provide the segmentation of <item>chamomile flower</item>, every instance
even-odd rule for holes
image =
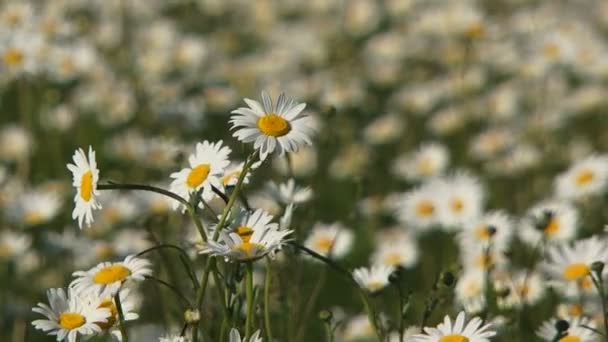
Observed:
[[[441,194],[441,198],[439,210],[439,219],[443,227],[452,228],[460,227],[470,221],[480,216],[482,209],[484,194],[483,189],[477,179],[465,173],[458,173],[439,181],[439,187]]]
[[[313,194],[312,190],[308,187],[300,187],[296,186],[294,179],[290,179],[285,183],[278,184],[273,182],[267,183],[266,189],[270,196],[278,202],[287,205],[292,203],[295,204],[300,204],[309,201]]]
[[[107,291],[98,296],[99,300],[99,308],[106,308],[110,310],[110,314],[108,317],[106,322],[96,324],[105,331],[109,330],[115,327],[119,321],[118,312],[114,296],[111,292]],[[138,300],[129,288],[122,288],[119,292],[121,306],[125,321],[137,320],[140,316],[134,311],[138,306]]]
[[[174,179],[170,186],[170,190],[175,193],[188,200],[191,193],[194,193],[202,189],[202,197],[205,201],[209,201],[215,196],[212,187],[223,189],[221,179],[224,175],[224,170],[230,163],[228,159],[231,149],[224,145],[222,141],[212,143],[205,141],[202,143],[197,143],[195,151],[189,158],[189,167],[182,169],[181,171],[172,173],[170,177]],[[180,202],[173,202],[173,208],[176,209],[180,206]]]
[[[424,334],[415,335],[413,341],[416,342],[448,342],[452,341],[475,342],[489,342],[491,337],[495,336],[496,332],[491,330],[491,324],[483,325],[483,321],[479,318],[475,317],[466,323],[465,313],[460,311],[453,325],[449,316],[445,315],[443,323],[441,323],[435,328],[424,327]]]
[[[313,226],[311,233],[304,243],[306,247],[324,256],[334,258],[343,258],[350,250],[354,240],[354,233],[338,222],[330,224],[318,223]]]
[[[242,172],[245,162],[236,163],[232,162],[226,169],[222,177],[221,176],[221,181],[224,187],[231,186],[235,186]],[[248,184],[249,180],[250,172],[243,178],[243,184]],[[253,169],[260,165],[259,162],[252,165],[251,169]]]
[[[32,239],[31,236],[18,232],[13,232],[9,230],[2,230],[0,233],[0,260],[5,259],[11,259],[25,254],[29,249],[32,243]]]
[[[79,292],[87,292],[99,294],[105,293],[108,294],[115,294],[121,287],[125,281],[130,280],[141,281],[147,276],[153,274],[148,260],[131,255],[128,255],[123,261],[117,262],[105,262],[101,263],[87,271],[77,271],[72,274],[76,277],[69,286]]]
[[[486,307],[485,294],[486,283],[485,280],[485,272],[477,269],[471,269],[466,271],[459,278],[455,288],[456,299],[465,310],[470,313],[473,312],[480,312]]]
[[[565,172],[559,175],[555,182],[555,188],[557,196],[561,198],[574,199],[592,195],[600,194],[606,187],[608,180],[608,156],[592,156],[577,162]]]
[[[95,157],[95,152],[89,145],[88,158],[84,151],[80,147],[74,154],[73,159],[75,164],[67,164],[67,168],[73,173],[73,181],[72,185],[77,188],[77,193],[74,198],[75,206],[71,217],[78,220],[79,226],[81,229],[84,221],[89,227],[93,222],[93,210],[102,208],[98,200],[99,193],[97,189],[97,185],[99,178],[99,169],[97,169],[97,165]]]
[[[536,245],[540,239],[544,238],[546,242],[552,243],[572,240],[576,234],[578,226],[578,213],[575,207],[566,202],[554,200],[549,200],[540,203],[531,208],[521,223],[521,229],[518,234],[521,240],[530,245]]]
[[[32,322],[35,328],[46,332],[50,335],[57,335],[57,341],[66,340],[70,342],[75,342],[78,335],[89,336],[100,332],[102,328],[98,325],[105,323],[110,315],[110,311],[108,308],[99,306],[99,300],[94,296],[84,296],[75,294],[73,291],[68,291],[68,295],[63,289],[48,289],[47,294],[50,306],[43,303],[38,303],[38,306],[32,309],[33,311],[41,314],[47,317],[47,319],[40,319]]]
[[[238,330],[234,328],[232,328],[230,332],[229,338],[229,342],[262,342],[263,340],[261,336],[260,338],[261,331],[259,330],[253,333],[251,337],[247,340],[244,336],[242,339]]]
[[[372,256],[372,259],[375,264],[398,267],[412,268],[417,262],[419,257],[418,247],[415,240],[408,235],[404,233],[396,231],[389,231],[381,236],[377,244],[377,249]]]
[[[307,105],[303,103],[299,103],[283,94],[279,96],[276,106],[273,106],[272,99],[266,92],[262,92],[262,103],[249,99],[244,99],[249,108],[241,107],[232,111],[230,122],[235,130],[233,136],[245,143],[253,143],[255,149],[260,150],[260,159],[265,160],[266,156],[276,150],[282,155],[286,152],[294,152],[304,145],[312,145],[311,136],[314,132],[310,117],[301,113]]]
[[[54,218],[58,213],[62,205],[61,197],[55,191],[33,191],[23,194],[15,211],[20,216],[19,220],[28,226],[33,226],[47,222]]]
[[[438,217],[440,198],[438,191],[439,187],[435,181],[431,181],[426,183],[419,187],[405,193],[401,199],[396,204],[396,211],[398,219],[405,224],[421,230],[426,230],[438,224],[439,222]]]
[[[389,283],[389,276],[394,272],[395,268],[391,266],[381,265],[375,265],[369,268],[362,267],[355,269],[353,272],[353,278],[357,283],[362,288],[372,293],[378,292],[386,287]]]
[[[596,323],[585,317],[568,318],[569,327],[567,331],[567,335],[559,340],[561,342],[594,342],[598,340],[596,333],[588,328],[596,329]],[[558,319],[554,318],[543,323],[537,331],[536,335],[546,341],[554,341],[558,332],[555,326]]]
[[[537,272],[532,272],[520,271],[512,276],[508,285],[510,290],[508,295],[505,298],[499,299],[499,305],[510,308],[514,306],[521,307],[524,303],[527,305],[533,305],[539,302],[544,296],[546,292],[545,280],[543,276]]]
[[[438,176],[443,173],[449,162],[449,153],[446,147],[438,143],[428,143],[419,147],[418,150],[411,154],[402,156],[397,159],[393,165],[393,172],[397,175],[408,180],[420,180],[427,179]]]
[[[460,234],[460,239],[462,243],[479,244],[486,246],[491,243],[492,247],[501,250],[506,249],[513,235],[513,223],[510,217],[502,211],[492,211],[464,225],[463,226],[463,230]]]
[[[230,231],[220,231],[220,241],[208,241],[200,253],[210,254],[216,256],[224,256],[227,260],[240,261],[255,260],[267,255],[273,256],[282,246],[286,241],[286,237],[293,232],[290,230],[280,230],[277,223],[271,223],[273,216],[267,213],[261,208],[250,214],[244,210],[235,221],[234,226]]]
[[[594,289],[591,277],[592,272],[591,267],[592,263],[599,261],[604,263],[608,263],[608,245],[605,240],[594,236],[587,239],[576,241],[572,246],[564,244],[555,246],[550,246],[547,251],[548,259],[544,265],[544,269],[553,281],[554,286],[568,297],[578,296],[582,293],[591,293]]]

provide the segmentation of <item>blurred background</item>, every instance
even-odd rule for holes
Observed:
[[[160,196],[135,193],[103,193],[104,211],[97,212],[94,227],[80,231],[71,218],[74,192],[66,165],[77,147],[94,147],[102,179],[168,186],[170,173],[180,169],[197,141],[223,139],[233,150],[233,158],[244,158],[246,151],[228,131],[229,111],[243,105],[242,97],[258,99],[263,89],[276,96],[283,91],[306,105],[319,127],[314,146],[291,156],[296,184],[312,188],[313,198],[296,211],[297,238],[303,242],[315,222],[340,222],[355,234],[354,243],[341,263],[349,268],[366,265],[375,247],[373,237],[390,227],[406,228],[393,216],[394,196],[420,183],[408,170],[412,154],[427,144],[435,143],[447,152],[446,170],[467,170],[478,177],[485,190],[485,209],[501,209],[520,219],[532,205],[552,195],[554,177],[575,161],[608,148],[608,2],[602,0],[560,1],[508,0],[483,1],[399,0],[256,0],[56,0],[50,1],[2,0],[0,4],[0,322],[0,341],[53,341],[31,327],[33,305],[45,299],[46,288],[67,286],[72,272],[146,249],[159,241],[176,243],[192,250],[198,240],[195,229]],[[365,340],[365,321],[356,323],[362,308],[355,294],[340,277],[317,263],[292,260],[279,266],[286,289],[272,293],[276,301],[289,304],[275,315],[277,334],[284,341],[320,340],[324,331],[316,312],[331,308],[342,321],[339,340]],[[417,238],[418,261],[405,271],[405,287],[414,294],[407,325],[419,324],[426,295],[441,270],[458,267],[458,248],[451,233],[439,230]],[[165,289],[145,282],[141,287],[140,319],[131,325],[137,341],[147,341],[165,332],[179,330],[183,318],[179,302]],[[274,158],[257,171],[246,191],[253,205],[280,215],[280,207],[264,186],[268,180],[285,182],[288,172],[284,158]],[[578,205],[582,237],[601,231],[607,217],[603,196]],[[532,342],[534,330],[554,313],[559,298],[551,294],[524,314],[525,340]],[[174,279],[188,295],[187,278],[178,265],[177,255],[149,254],[159,278]],[[428,320],[433,324],[460,305],[449,298]],[[377,299],[387,313],[394,312],[394,290]],[[513,247],[512,262],[522,264],[530,249]],[[220,308],[211,306],[202,318],[219,324]],[[308,305],[311,292],[319,299]]]

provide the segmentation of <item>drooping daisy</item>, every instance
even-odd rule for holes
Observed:
[[[358,283],[360,287],[372,293],[378,292],[386,287],[389,283],[389,276],[394,272],[395,268],[391,266],[381,265],[375,265],[369,268],[364,267],[358,268],[353,271],[353,279]]]
[[[578,226],[578,213],[575,207],[566,202],[552,200],[548,200],[540,203],[531,208],[521,223],[521,227],[519,237],[526,243],[533,246],[538,243],[541,238],[544,238],[546,242],[551,243],[568,241],[573,239],[576,234]]]
[[[77,271],[72,274],[76,277],[69,286],[79,292],[87,292],[98,294],[115,294],[121,287],[124,282],[131,279],[138,281],[144,280],[145,277],[153,273],[148,260],[131,255],[129,255],[123,261],[117,262],[105,262],[101,263],[87,271]]]
[[[106,322],[96,324],[103,330],[107,331],[115,327],[119,321],[118,311],[113,293],[107,291],[98,296],[99,300],[99,307],[111,310]],[[139,316],[135,311],[138,305],[138,301],[129,288],[122,288],[119,292],[121,306],[125,321],[138,320]]]
[[[189,167],[182,169],[181,171],[172,173],[169,177],[174,178],[170,186],[170,190],[175,193],[188,200],[191,193],[198,192],[202,187],[202,197],[205,201],[209,201],[215,196],[212,187],[223,189],[223,185],[221,179],[224,175],[224,170],[230,163],[228,158],[231,151],[230,147],[222,146],[223,142],[221,140],[213,144],[207,141],[196,144],[195,153],[189,156]],[[176,209],[180,206],[180,202],[173,202],[173,208]]]
[[[97,189],[97,185],[99,178],[99,170],[97,167],[95,156],[95,152],[89,145],[88,160],[84,151],[80,148],[75,151],[73,158],[74,164],[67,164],[67,168],[73,173],[73,186],[77,188],[77,193],[74,198],[75,203],[75,207],[72,214],[72,218],[77,220],[81,229],[84,221],[89,227],[93,222],[93,209],[101,209],[101,204],[97,201],[99,193]]]
[[[75,342],[77,339],[77,335],[88,336],[95,334],[101,331],[99,324],[105,323],[110,315],[110,310],[104,307],[100,307],[98,297],[87,295],[78,295],[71,291],[67,293],[62,289],[48,289],[47,294],[50,306],[43,303],[38,303],[38,306],[32,309],[33,311],[41,314],[47,317],[47,319],[40,319],[32,322],[35,328],[46,332],[50,335],[57,335],[57,341],[66,340],[70,342]]]
[[[343,258],[350,250],[354,240],[354,233],[340,223],[336,222],[331,224],[318,223],[313,226],[311,233],[304,243],[306,247],[324,256],[332,258]]]
[[[290,230],[280,230],[277,223],[272,223],[273,216],[267,213],[263,209],[259,209],[252,213],[245,211],[240,213],[229,231],[220,231],[220,241],[209,241],[199,253],[206,253],[217,256],[224,256],[227,260],[238,261],[256,260],[266,255],[273,256],[282,246],[286,242],[285,238],[293,232]]]
[[[548,275],[552,280],[553,285],[565,295],[572,298],[584,293],[592,294],[595,290],[591,277],[592,272],[591,265],[596,261],[608,263],[608,245],[604,239],[594,236],[587,239],[576,241],[572,246],[564,244],[557,246],[550,246],[547,251],[548,257],[543,266]]]
[[[303,103],[299,103],[283,94],[279,96],[276,106],[273,106],[272,99],[266,92],[262,92],[262,103],[246,98],[244,100],[250,108],[242,107],[232,111],[230,122],[235,130],[233,136],[245,143],[254,143],[254,148],[260,150],[260,159],[265,160],[266,156],[276,150],[282,155],[286,152],[294,152],[304,145],[312,145],[311,137],[314,131],[310,117],[301,113],[307,105]]]
[[[443,322],[439,324],[436,328],[432,328],[424,327],[425,334],[414,335],[414,342],[489,342],[491,337],[495,336],[496,332],[491,330],[492,326],[489,324],[482,326],[483,322],[480,318],[475,317],[466,323],[464,312],[460,312],[457,317],[453,325],[450,317],[446,315]]]
[[[287,205],[292,203],[295,204],[300,204],[309,201],[313,194],[312,190],[308,187],[300,187],[296,186],[294,179],[290,179],[285,183],[278,184],[273,182],[267,183],[266,189],[270,196],[278,202]]]
[[[390,231],[390,230],[381,234],[377,245],[376,243],[377,249],[372,256],[372,259],[375,264],[380,264],[388,266],[409,268],[414,266],[417,262],[419,257],[418,247],[415,240],[405,233],[398,231]]]
[[[570,318],[566,320],[569,324],[569,328],[567,330],[567,335],[560,339],[559,342],[594,342],[598,340],[598,337],[595,332],[587,328],[588,327],[596,329],[596,323],[585,317],[576,317],[574,318]],[[552,318],[551,320],[544,322],[537,331],[536,335],[546,341],[554,341],[558,332],[555,326],[558,319]]]
[[[244,166],[244,162],[237,163],[233,162],[232,161],[226,169],[222,177],[221,176],[221,181],[224,187],[231,186],[235,186],[242,172]],[[250,172],[243,178],[243,184],[248,184],[249,180]],[[254,169],[261,164],[258,162],[252,165],[251,169]]]
[[[545,279],[537,272],[532,272],[520,271],[513,275],[508,283],[508,287],[510,290],[508,294],[505,298],[498,298],[499,304],[502,307],[510,308],[515,306],[520,308],[524,303],[527,305],[533,305],[539,302],[544,296],[546,292]]]
[[[261,332],[262,331],[258,330],[252,334],[250,338],[247,341],[244,336],[242,339],[238,330],[234,328],[232,328],[230,332],[229,338],[229,342],[261,342],[263,341],[262,337],[260,337]]]
[[[495,248],[487,248],[486,246],[473,242],[462,241],[460,244],[461,255],[460,255],[462,263],[465,269],[477,269],[481,271],[484,271],[488,269],[501,269],[507,264],[508,260],[504,255],[502,250]]]
[[[561,198],[571,199],[575,199],[587,196],[600,194],[605,189],[608,182],[608,156],[600,156],[594,155],[577,162],[566,171],[558,176],[555,181],[555,188],[557,196]]]

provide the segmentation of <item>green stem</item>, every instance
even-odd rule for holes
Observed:
[[[368,318],[374,329],[376,336],[377,337],[379,342],[383,341],[383,336],[377,321],[375,312],[365,293],[361,291],[359,291],[360,295],[366,311],[368,315]]]
[[[606,309],[606,296],[605,294],[603,280],[601,275],[598,275],[597,280],[593,275],[589,275],[591,278],[598,291],[598,293],[600,297],[602,307],[604,328],[605,329],[604,334],[604,338],[607,342],[608,340],[608,319]]]
[[[253,316],[253,266],[252,262],[246,262],[246,293],[247,311],[246,322],[245,337],[245,341],[248,341],[251,336],[251,332]]]
[[[120,299],[120,291],[119,291],[114,295],[114,300],[116,305],[119,321],[119,328],[122,336],[122,340],[123,342],[127,342],[129,341],[128,332],[126,328],[122,306]]]
[[[270,288],[272,275],[271,270],[271,264],[270,259],[267,259],[267,266],[265,278],[264,297],[264,312],[265,326],[267,338],[267,342],[272,342],[273,340],[272,329],[270,319],[270,299],[269,301],[270,293]]]
[[[333,338],[334,336],[332,327],[330,323],[329,322],[325,322],[324,325],[325,326],[326,338],[327,342],[333,342]]]

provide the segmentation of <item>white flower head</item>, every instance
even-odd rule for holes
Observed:
[[[594,342],[598,340],[595,332],[587,328],[588,327],[595,329],[597,325],[593,321],[585,317],[576,317],[574,318],[569,318],[566,320],[569,324],[568,330],[566,331],[568,339],[563,338],[559,341]],[[558,332],[555,326],[558,319],[552,317],[552,319],[543,323],[535,334],[546,341],[553,341]]]
[[[591,156],[577,162],[566,171],[558,176],[555,181],[555,190],[558,197],[568,199],[575,199],[587,196],[600,194],[605,189],[608,182],[608,156]]]
[[[330,224],[318,223],[314,225],[311,233],[304,243],[304,246],[324,256],[332,258],[343,258],[350,250],[354,241],[354,235],[352,231],[338,222]]]
[[[245,211],[241,212],[237,217],[231,229],[227,231],[221,231],[219,241],[208,241],[200,253],[226,257],[227,260],[236,261],[243,261],[256,260],[267,255],[271,257],[279,250],[286,241],[286,237],[293,232],[290,230],[280,230],[277,223],[272,223],[273,216],[260,209],[258,209],[252,213]]]
[[[521,240],[530,245],[536,245],[543,237],[547,243],[563,242],[572,240],[576,234],[578,226],[578,213],[576,208],[571,204],[566,202],[555,200],[549,200],[538,204],[531,208],[521,223],[521,228],[519,236]]]
[[[229,338],[229,342],[261,342],[263,341],[262,337],[260,337],[261,332],[262,331],[258,330],[252,334],[250,338],[247,341],[244,336],[242,339],[238,330],[234,328],[232,328],[230,332]]]
[[[57,341],[66,340],[70,342],[76,342],[77,335],[88,336],[99,333],[102,328],[98,325],[105,323],[110,315],[110,310],[104,307],[100,307],[99,299],[95,296],[78,294],[70,290],[67,294],[63,289],[48,289],[47,294],[50,306],[43,303],[38,303],[38,306],[31,310],[47,317],[47,319],[40,319],[32,322],[35,328],[46,332],[50,335],[57,335]]]
[[[286,152],[297,152],[302,145],[312,145],[311,137],[314,132],[312,121],[310,117],[302,113],[307,104],[297,102],[291,98],[287,97],[282,93],[279,97],[274,107],[271,98],[267,92],[262,92],[262,103],[249,99],[243,99],[249,107],[241,107],[232,111],[230,122],[235,130],[233,136],[245,143],[253,143],[255,149],[259,150],[261,160],[265,160],[266,156],[276,150],[282,155]]]
[[[124,282],[131,279],[137,281],[144,280],[146,276],[151,275],[152,271],[149,260],[130,255],[122,261],[118,262],[103,262],[87,271],[77,271],[72,274],[76,277],[69,286],[80,293],[89,293],[112,295],[116,293],[121,287]]]
[[[99,180],[99,170],[97,167],[95,156],[95,152],[89,145],[88,157],[81,148],[75,151],[73,158],[74,164],[67,164],[67,168],[72,172],[73,177],[73,181],[72,185],[77,189],[77,193],[74,198],[75,206],[71,217],[78,220],[79,226],[81,229],[84,221],[89,227],[93,222],[93,209],[100,209],[101,205],[98,201],[99,193],[97,189],[97,184]]]
[[[475,317],[466,323],[465,312],[460,312],[453,324],[449,316],[444,316],[444,321],[435,328],[424,327],[424,334],[415,335],[413,341],[416,342],[437,342],[452,341],[475,342],[489,342],[491,337],[495,336],[496,332],[491,330],[491,325],[482,325],[483,321],[479,318]],[[448,336],[453,338],[449,339],[446,339]]]
[[[206,141],[196,144],[195,153],[191,155],[188,160],[190,166],[177,172],[172,173],[169,177],[174,178],[170,186],[171,191],[179,195],[189,201],[190,194],[198,191],[202,188],[202,199],[209,202],[215,195],[212,187],[223,190],[223,185],[221,179],[224,175],[225,168],[230,164],[229,157],[231,150],[228,146],[222,146],[223,142],[221,140],[215,143]],[[181,206],[179,202],[173,201],[173,208],[176,209]]]
[[[295,181],[292,177],[285,183],[278,184],[271,181],[267,183],[266,189],[270,196],[278,202],[285,205],[292,204],[299,204],[304,203],[310,200],[313,194],[312,188],[306,187],[300,187],[296,186]]]
[[[357,283],[360,287],[372,293],[378,292],[384,288],[389,285],[389,277],[395,270],[394,266],[380,265],[375,265],[369,268],[364,267],[358,268],[353,271],[353,278]]]

